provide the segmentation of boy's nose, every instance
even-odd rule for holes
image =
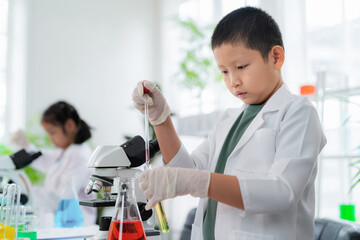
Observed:
[[[235,74],[231,74],[230,77],[230,82],[232,87],[236,87],[240,85],[241,85],[241,79]]]

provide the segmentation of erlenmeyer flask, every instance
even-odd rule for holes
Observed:
[[[55,226],[59,228],[67,228],[78,227],[82,226],[84,221],[80,207],[74,181],[72,177],[69,177],[67,182],[63,186],[61,193],[61,198],[59,202],[55,217]]]
[[[114,186],[118,187],[117,193],[118,192],[114,215],[113,215],[107,240],[144,240],[146,239],[144,230],[136,199],[135,194],[135,178],[115,178],[114,182]]]

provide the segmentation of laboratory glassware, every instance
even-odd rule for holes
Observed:
[[[117,198],[115,208],[115,212],[112,218],[109,233],[107,240],[144,240],[146,239],[141,217],[139,211],[135,195],[135,178],[129,177],[131,178],[114,178],[114,185],[117,186],[118,190]]]
[[[80,207],[76,190],[73,178],[69,175],[69,181],[64,185],[62,185],[63,189],[61,195],[60,193],[61,198],[58,204],[58,207],[55,216],[55,226],[59,228],[67,228],[78,227],[82,226],[84,221]]]
[[[12,183],[14,184],[6,184],[4,188],[1,200],[0,221],[0,239],[14,240],[18,230],[18,220],[20,216],[20,202],[21,190],[19,185]]]
[[[37,240],[37,233],[39,221],[39,218],[36,216],[26,216],[22,219],[23,225],[21,229],[19,228],[17,235],[18,238],[28,238],[31,240]]]
[[[150,170],[151,168],[150,163],[150,159],[149,138],[149,131],[148,110],[148,103],[146,97],[145,99],[145,105],[144,114],[145,118],[144,123],[145,134],[144,132],[145,142],[145,160],[146,158],[145,170]],[[166,216],[162,205],[162,202],[160,202],[155,205],[155,210],[157,215],[160,228],[163,233],[165,233],[169,232],[169,227],[168,225]],[[144,86],[144,82],[142,82],[144,93],[148,94],[151,92]]]

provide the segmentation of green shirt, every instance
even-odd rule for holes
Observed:
[[[214,172],[223,174],[226,164],[228,158],[241,138],[243,134],[252,121],[255,117],[260,111],[264,105],[248,105],[245,109],[240,115],[235,122],[231,128],[225,140],[220,153]],[[215,240],[214,233],[216,215],[217,207],[217,201],[213,200],[209,198],[208,201],[207,208],[204,219],[203,228],[203,234],[205,240]]]

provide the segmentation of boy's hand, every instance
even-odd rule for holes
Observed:
[[[152,125],[158,125],[164,122],[170,114],[170,109],[164,97],[154,83],[150,81],[144,80],[146,81],[141,81],[137,83],[137,86],[134,90],[132,96],[133,103],[136,109],[137,109],[144,114],[145,104],[145,100],[147,101],[148,105],[149,120]],[[144,94],[144,86],[149,92]]]
[[[183,195],[189,194],[195,197],[199,197],[203,198],[207,197],[210,180],[210,172],[208,171],[193,169],[183,168],[179,168],[166,167],[162,168],[157,168],[153,170],[147,170],[142,173],[139,178],[139,185],[140,189],[144,192],[145,196],[148,200],[148,204],[144,207],[148,210],[155,206],[159,202],[165,199],[172,198]]]

